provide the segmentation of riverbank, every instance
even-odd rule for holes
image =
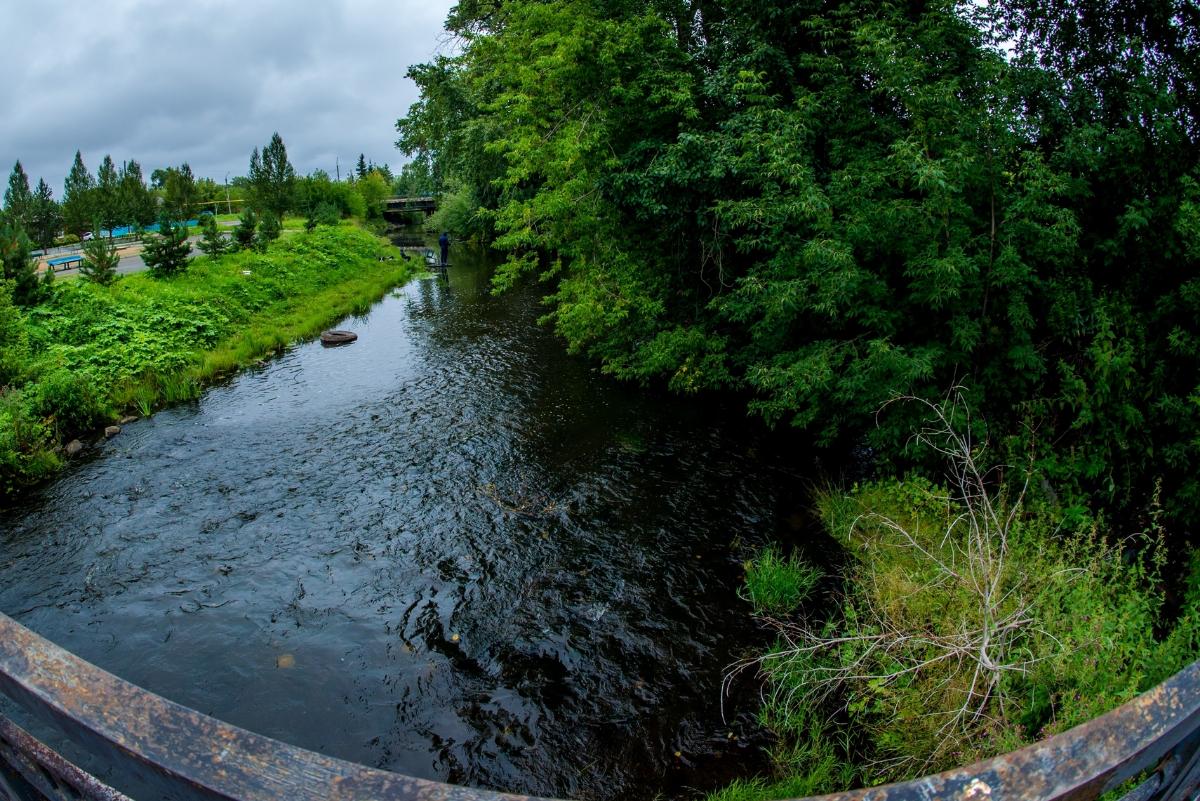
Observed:
[[[123,277],[109,288],[82,281],[59,282],[48,301],[29,310],[17,310],[0,295],[0,479],[0,501],[11,498],[20,488],[53,475],[65,462],[64,444],[73,438],[99,434],[99,429],[127,414],[144,415],[165,404],[196,397],[206,383],[284,347],[293,340],[317,334],[325,325],[366,306],[421,269],[386,241],[349,223],[280,238],[264,253],[245,251],[218,258],[197,257],[182,275],[164,280],[141,274]]]
[[[977,450],[954,452],[950,437],[942,445],[961,484],[943,486],[913,475],[816,493],[816,505],[825,538],[800,544],[789,554],[776,545],[746,564],[745,594],[760,622],[778,636],[772,649],[742,664],[765,680],[760,721],[776,735],[773,776],[734,783],[707,801],[766,801],[831,793],[911,779],[1013,751],[1090,721],[1151,689],[1192,662],[1200,646],[1200,561],[1192,550],[1181,563],[1170,564],[1157,513],[1143,530],[1118,539],[1103,522],[1077,510],[1070,517],[1052,501],[1028,497],[1022,487],[988,483],[989,471],[975,464]],[[812,603],[823,595],[833,603]]]

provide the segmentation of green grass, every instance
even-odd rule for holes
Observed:
[[[992,499],[1001,519],[1016,511],[1005,538],[973,539],[959,495],[920,479],[893,479],[821,495],[817,502],[824,525],[850,558],[842,580],[842,600],[832,613],[814,613],[801,602],[814,580],[814,569],[771,548],[747,566],[745,592],[780,637],[758,663],[767,684],[760,720],[777,735],[774,776],[735,784],[710,797],[710,801],[756,801],[838,791],[905,779],[970,763],[1049,737],[1099,716],[1154,686],[1200,656],[1200,560],[1192,553],[1178,615],[1165,612],[1163,532],[1154,527],[1115,546],[1093,520],[1065,526],[1062,510],[997,492]],[[982,541],[996,558],[981,560],[971,549]],[[995,579],[996,593],[984,595],[982,579]],[[966,717],[956,716],[964,705],[975,705]],[[979,662],[980,642],[987,651],[986,664]],[[985,685],[975,683],[981,663]]]
[[[756,558],[744,564],[745,571],[744,596],[753,605],[756,615],[786,615],[796,610],[812,593],[822,574],[819,569],[801,560],[797,553],[784,560],[777,547],[769,547]]]
[[[351,223],[322,227],[310,233],[300,230],[271,244],[266,254],[244,251],[216,259],[197,257],[182,275],[166,279],[143,274],[125,276],[107,288],[81,280],[57,283],[51,300],[22,314],[0,305],[0,327],[9,326],[0,355],[0,498],[53,473],[61,461],[56,449],[67,439],[95,429],[123,413],[145,414],[162,405],[195,398],[210,381],[318,331],[347,314],[363,310],[397,284],[418,273],[421,265],[405,260],[401,251]]]

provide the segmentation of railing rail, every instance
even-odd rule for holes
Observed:
[[[255,801],[514,801],[526,797],[446,785],[358,765],[304,750],[221,722],[132,685],[84,661],[0,614],[0,691],[42,723],[52,724],[70,741],[136,789],[139,799]],[[1144,777],[1123,801],[1178,801],[1195,798],[1200,781],[1200,665],[1198,661],[1148,692],[1112,712],[1044,742],[970,766],[903,783],[826,796],[823,801],[1088,801],[1131,780]],[[7,801],[121,801],[127,797],[0,716],[0,799]]]

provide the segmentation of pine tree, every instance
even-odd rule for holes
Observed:
[[[185,162],[178,168],[171,167],[166,170],[163,184],[164,194],[164,204],[167,214],[180,219],[190,219],[196,197],[196,184],[194,175],[189,165]]]
[[[191,247],[187,240],[188,233],[186,227],[177,224],[166,215],[159,220],[159,233],[151,236],[147,239],[141,256],[153,276],[160,277],[170,276],[182,272],[186,265],[188,255],[191,251]]]
[[[240,218],[239,225],[235,228],[233,237],[237,248],[242,249],[248,249],[252,247],[255,241],[258,222],[257,217],[252,208],[247,207],[243,212]]]
[[[146,185],[140,165],[137,161],[132,160],[123,166],[120,181],[121,204],[125,221],[141,227],[149,226],[155,218],[155,204],[154,199]]]
[[[263,214],[261,220],[258,232],[255,238],[254,243],[255,249],[261,252],[265,252],[270,242],[276,239],[280,236],[281,227],[279,219],[272,213],[268,211]]]
[[[116,278],[119,259],[116,246],[111,237],[97,236],[83,245],[84,260],[80,268],[80,272],[86,279],[98,284],[105,285],[112,283]],[[94,227],[99,228],[101,224],[97,221]]]
[[[44,298],[46,285],[50,279],[39,281],[37,273],[37,261],[29,255],[33,245],[22,228],[12,220],[4,219],[0,224],[0,261],[3,267],[3,273],[1,277],[12,282],[12,296],[15,304],[27,306],[35,305]]]
[[[368,172],[368,169],[364,154],[360,153],[356,168],[356,173],[358,178],[364,178]]]
[[[106,154],[98,171],[95,195],[96,231],[98,236],[101,228],[111,231],[122,222],[122,214],[120,192],[119,176],[114,162],[110,155]]]
[[[205,213],[202,224],[202,237],[198,245],[199,249],[211,258],[219,257],[231,249],[231,245],[219,229],[215,216]]]
[[[52,246],[55,238],[62,224],[62,217],[59,205],[53,198],[52,191],[44,179],[40,179],[33,197],[30,231],[37,245],[44,250]]]
[[[27,230],[30,226],[32,213],[33,197],[30,190],[28,178],[19,160],[15,163],[9,178],[8,186],[4,194],[4,209],[12,220]]]
[[[255,201],[261,210],[270,211],[281,218],[291,205],[295,181],[295,172],[287,157],[286,147],[277,131],[261,153],[261,161],[257,148],[252,155],[249,176]]]
[[[72,167],[65,181],[62,208],[64,224],[68,231],[80,237],[93,219],[94,181],[83,162],[80,151],[77,150]]]

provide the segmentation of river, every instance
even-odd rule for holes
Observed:
[[[364,316],[342,321],[360,340],[339,349],[306,342],[207,391],[202,398],[133,423],[0,518],[0,609],[44,636],[129,681],[228,722],[322,753],[425,778],[531,794],[588,799],[687,797],[765,768],[752,687],[722,704],[721,681],[727,666],[766,641],[737,595],[743,558],[797,520],[800,458],[730,406],[716,408],[615,383],[563,352],[561,343],[540,326],[537,287],[492,298],[486,257],[456,248],[448,276],[418,279],[386,296]]]

